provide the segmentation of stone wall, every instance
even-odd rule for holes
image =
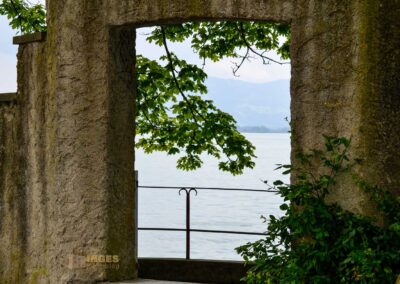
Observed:
[[[395,194],[399,194],[400,167],[399,136],[399,103],[400,29],[397,17],[400,7],[400,1],[283,0],[197,0],[117,1],[113,0],[91,1],[68,0],[64,1],[47,0],[48,14],[48,31],[46,41],[20,44],[18,59],[18,93],[16,103],[0,104],[0,283],[94,283],[99,281],[128,279],[137,276],[135,239],[134,160],[134,111],[135,107],[134,54],[135,27],[192,20],[260,20],[290,23],[292,27],[292,76],[291,93],[292,99],[293,151],[322,146],[322,134],[352,137],[352,155],[367,160],[358,169],[359,174],[374,183],[389,187]],[[359,213],[374,215],[375,211],[368,198],[360,193],[351,180],[344,179],[331,198],[345,208]],[[119,255],[120,269],[109,269],[101,265],[74,268],[68,267],[69,255]]]
[[[22,283],[26,279],[32,281],[42,273],[46,273],[47,259],[47,245],[50,241],[49,228],[52,208],[49,208],[52,186],[50,178],[54,168],[52,164],[53,149],[51,140],[54,135],[54,125],[51,121],[54,113],[51,106],[51,98],[47,97],[46,52],[46,45],[42,43],[34,43],[21,46],[18,53],[18,91],[16,101],[0,105],[1,156],[0,211],[0,283]]]

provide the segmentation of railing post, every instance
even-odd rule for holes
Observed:
[[[193,190],[197,196],[197,190],[194,188],[190,188],[192,189],[188,190],[185,188],[181,188],[179,192],[179,196],[181,193],[181,191],[185,191],[186,195],[186,259],[189,260],[190,258],[190,236],[191,231],[190,224],[190,194]]]
[[[135,234],[134,238],[136,253],[136,259],[138,259],[138,236],[139,232],[138,227],[138,212],[139,214],[138,207],[138,192],[139,188],[138,171],[136,170],[134,171],[135,179],[135,187],[134,192],[135,214],[134,218],[135,222]]]
[[[190,219],[190,192],[186,194],[186,259],[189,260],[190,258]]]

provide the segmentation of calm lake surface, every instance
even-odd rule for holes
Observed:
[[[148,155],[139,150],[136,156],[136,168],[139,172],[139,184],[143,186],[214,187],[267,189],[261,180],[267,180],[271,182],[278,179],[288,182],[289,177],[281,175],[279,171],[274,171],[277,164],[290,162],[290,134],[283,133],[244,134],[256,147],[256,167],[252,170],[247,170],[242,176],[233,176],[218,170],[218,161],[205,155],[203,159],[204,163],[201,169],[191,172],[185,172],[176,169],[176,157],[160,153]],[[224,230],[258,232],[265,232],[266,226],[260,218],[261,215],[268,216],[281,214],[279,206],[282,202],[281,198],[272,193],[212,191],[204,190],[199,190],[196,197],[192,192],[191,203],[191,229]],[[157,189],[139,188],[139,227],[185,228],[185,194],[179,196],[177,189]],[[244,244],[261,238],[261,236],[237,235],[192,232],[191,237],[191,259],[202,259],[241,260],[240,256],[235,252],[234,248]],[[139,257],[162,257],[185,258],[185,232],[147,231],[140,231],[139,236]]]

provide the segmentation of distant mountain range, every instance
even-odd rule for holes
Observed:
[[[288,127],[284,128],[278,128],[272,129],[262,126],[239,126],[236,128],[240,131],[238,132],[247,133],[287,133],[289,132],[289,128]]]
[[[253,83],[237,80],[222,79],[210,77],[206,83],[209,91],[207,98],[213,100],[217,107],[230,114],[236,119],[239,130],[243,132],[253,132],[257,133],[272,132],[287,132],[289,128],[288,122],[284,119],[290,119],[290,80],[282,80],[265,83]]]

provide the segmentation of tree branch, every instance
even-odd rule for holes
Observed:
[[[177,79],[174,67],[172,56],[169,50],[168,46],[164,27],[161,26],[161,31],[163,39],[163,43],[165,51],[166,52],[169,63],[171,73],[173,77],[173,79],[178,90],[182,97],[186,102],[188,104],[194,120],[198,123],[196,116],[194,112],[196,112],[204,121],[205,119],[196,109],[191,103],[187,96],[184,93],[181,88],[178,80]]]
[[[198,127],[201,128],[196,118],[195,112],[201,117],[203,121],[206,121],[206,119],[202,114],[198,112],[194,106],[193,106],[188,98],[183,92],[178,81],[176,76],[172,57],[168,47],[165,30],[164,27],[160,26],[163,39],[163,42],[164,48],[166,52],[170,67],[170,70],[173,77],[173,79],[179,92],[188,105],[194,119]],[[215,140],[217,144],[221,149],[224,154],[224,151],[223,144],[219,143],[215,138]],[[225,154],[228,160],[232,162],[231,158],[227,155]]]
[[[241,23],[240,21],[238,30],[241,38],[243,42],[250,51],[259,56],[263,60],[263,64],[267,64],[269,60],[270,61],[281,65],[290,64],[290,62],[281,62],[273,59],[264,55],[264,51],[263,53],[260,53],[256,50],[252,48],[252,47],[247,40],[242,21]]]
[[[250,50],[251,49],[247,48],[246,53],[242,58],[241,62],[239,64],[235,63],[235,68],[232,67],[233,74],[235,77],[239,77],[239,75],[237,75],[237,73],[245,61],[245,60],[249,58],[248,57]]]

